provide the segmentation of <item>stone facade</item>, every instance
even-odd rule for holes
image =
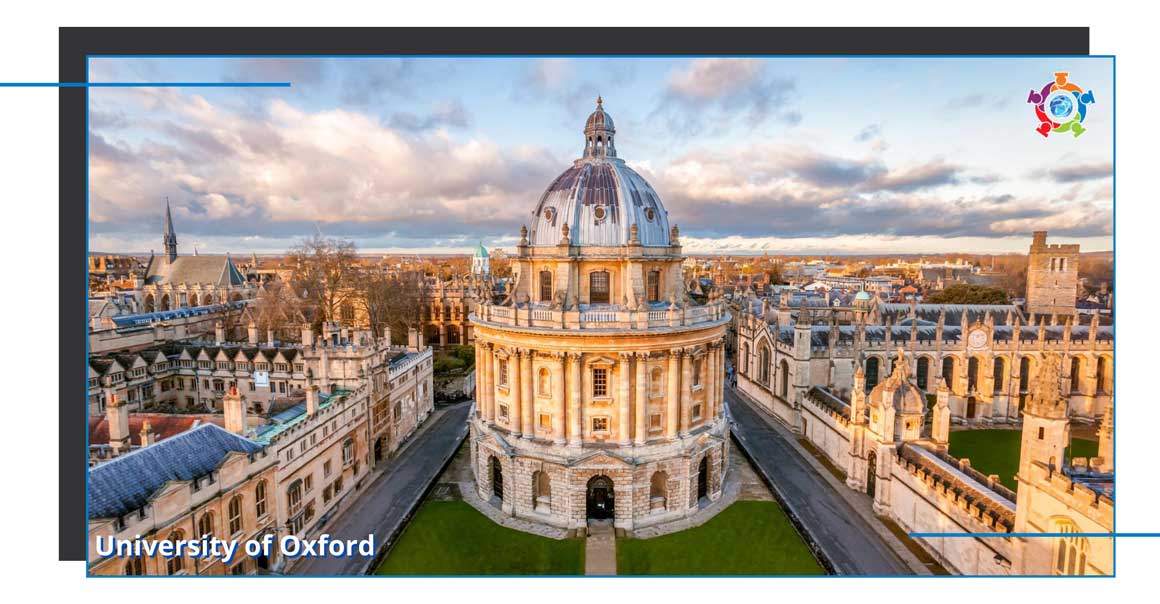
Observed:
[[[665,212],[654,192],[614,156],[611,119],[599,107],[586,128],[586,155],[548,189],[535,212],[535,231],[522,230],[510,285],[503,303],[481,302],[470,317],[477,358],[477,406],[471,422],[471,455],[479,495],[513,516],[563,528],[581,528],[589,519],[610,515],[617,527],[632,529],[686,517],[719,496],[728,455],[728,427],[723,415],[724,337],[730,318],[721,299],[713,294],[696,299],[686,291],[680,272],[682,257],[677,227],[657,229]],[[599,180],[605,171],[620,171],[623,181]],[[589,185],[556,187],[573,177]]]
[[[1074,315],[1076,307],[1080,246],[1076,244],[1047,244],[1047,231],[1036,231],[1033,235],[1033,241],[1029,251],[1026,306],[1029,312],[1040,314]]]

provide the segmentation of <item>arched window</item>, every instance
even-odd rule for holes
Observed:
[[[163,311],[172,309],[170,303],[170,297],[168,294],[164,294],[161,299],[160,306],[158,310],[162,310]]]
[[[166,570],[168,575],[175,575],[182,571],[184,567],[184,556],[175,556],[166,560]],[[176,543],[182,541],[184,536],[182,531],[174,530],[166,540],[172,543]]]
[[[663,387],[663,373],[661,367],[655,367],[650,371],[649,386],[649,395],[654,398],[662,396],[664,392]]]
[[[610,303],[610,280],[608,271],[597,271],[590,273],[589,294],[589,299],[591,304],[606,304]]]
[[[999,357],[994,359],[993,374],[993,392],[997,394],[1004,392],[1005,363],[1005,358]]]
[[[866,359],[864,372],[865,374],[865,388],[868,393],[871,390],[878,384],[879,378],[879,359],[872,356]]]
[[[551,303],[553,298],[552,289],[552,275],[551,271],[543,270],[539,272],[540,295],[540,301]]]
[[[762,346],[760,353],[760,358],[759,381],[763,384],[767,386],[770,384],[770,376],[771,366],[770,351],[768,346]]]
[[[228,506],[228,529],[230,536],[239,533],[242,529],[242,497],[238,495],[230,499]]]
[[[213,513],[208,511],[201,516],[198,522],[198,536],[214,536],[214,518]]]
[[[354,307],[350,302],[343,302],[340,307],[340,318],[345,323],[353,322],[355,314]]]
[[[942,374],[945,384],[949,388],[953,388],[955,373],[955,360],[953,356],[946,356],[942,362]]]
[[[741,349],[741,373],[744,375],[749,375],[749,347],[747,343],[743,343]]]
[[[1031,377],[1031,363],[1032,359],[1028,356],[1023,356],[1020,361],[1020,370],[1019,387],[1020,393],[1026,393],[1028,390]]]
[[[968,358],[968,381],[967,390],[970,394],[976,391],[977,387],[979,364],[978,358],[974,357]]]
[[[1107,367],[1108,363],[1108,357],[1100,356],[1097,360],[1096,382],[1098,394],[1107,394],[1111,393],[1110,374]]]
[[[267,488],[266,481],[264,480],[258,482],[255,488],[255,510],[257,518],[262,518],[266,516],[268,508],[267,507]]]
[[[647,277],[647,298],[649,302],[655,302],[660,300],[660,287],[659,289],[660,273],[658,270],[653,270],[648,272]]]
[[[533,507],[536,511],[551,512],[551,484],[549,475],[542,471],[535,471],[532,476],[533,486]]]
[[[1073,394],[1079,392],[1080,388],[1080,382],[1082,367],[1082,359],[1077,356],[1076,357],[1072,357],[1070,367],[1070,390]]]
[[[783,399],[788,399],[789,372],[789,367],[788,362],[783,359],[780,363],[779,368],[779,396]]]
[[[537,387],[539,395],[544,396],[549,396],[551,392],[551,374],[549,369],[541,367],[538,373]]]
[[[192,308],[198,306],[199,299],[197,294],[195,293],[191,295],[189,304]]]
[[[658,471],[653,473],[650,480],[650,497],[649,501],[650,505],[650,512],[664,512],[667,508],[667,489],[668,477],[666,472],[662,471]]]
[[[929,358],[922,356],[917,359],[916,374],[916,382],[919,389],[926,391],[928,386],[929,370]]]
[[[144,309],[144,313],[151,313],[156,311],[155,303],[155,299],[153,294],[149,294],[145,296]]]
[[[1088,539],[1084,537],[1079,537],[1074,534],[1079,532],[1075,524],[1068,520],[1057,522],[1059,537],[1055,539],[1054,548],[1054,562],[1053,574],[1058,575],[1086,575],[1086,565],[1089,548]]]
[[[126,576],[139,576],[144,575],[143,560],[139,557],[133,557],[126,561],[123,574]]]

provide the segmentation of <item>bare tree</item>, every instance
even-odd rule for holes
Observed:
[[[360,277],[360,297],[371,326],[377,336],[382,335],[384,326],[390,327],[393,339],[405,339],[408,327],[418,327],[426,301],[426,291],[422,283],[422,272],[410,272],[395,276],[382,271],[364,271]]]
[[[276,281],[261,286],[255,300],[250,306],[254,320],[261,333],[272,330],[286,334],[297,334],[301,325],[305,320],[302,311],[303,303],[295,294],[290,286],[280,281]]]
[[[296,294],[309,306],[313,308],[316,326],[324,322],[335,320],[339,313],[339,306],[351,296],[356,274],[357,248],[352,240],[325,237],[319,233],[303,240],[286,254],[291,270],[290,282]]]

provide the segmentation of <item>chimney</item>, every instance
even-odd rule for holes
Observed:
[[[309,323],[303,323],[301,330],[301,342],[304,347],[313,347],[314,335],[311,327]]]
[[[269,347],[275,347],[275,338],[274,331],[271,327],[271,329],[267,329],[267,341]]]
[[[106,408],[109,436],[109,444],[115,454],[127,453],[131,447],[131,438],[129,424],[129,411],[124,402],[118,400],[116,393],[109,389],[106,393],[107,404]]]
[[[236,386],[231,386],[229,391],[223,398],[223,409],[225,417],[225,428],[229,431],[239,435],[244,435],[247,428],[247,411],[244,398],[239,395]]]
[[[249,344],[253,345],[257,345],[259,342],[258,330],[256,325],[252,320],[248,326],[247,332],[248,340]]]
[[[217,345],[222,345],[225,341],[225,330],[223,325],[221,321],[217,321],[215,325],[215,340]]]
[[[414,327],[410,327],[408,330],[408,349],[414,352],[418,352],[421,348],[419,333],[419,330]]]
[[[319,390],[317,385],[315,384],[312,370],[307,369],[306,376],[306,413],[308,417],[312,417],[317,414],[319,407]]]
[[[146,447],[154,444],[157,440],[157,434],[152,429],[150,422],[146,420],[143,425],[140,434],[140,442],[142,447]]]

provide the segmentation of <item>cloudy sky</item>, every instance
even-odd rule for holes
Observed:
[[[159,251],[165,198],[171,202],[182,253],[280,253],[314,230],[354,239],[363,251],[460,252],[476,243],[512,248],[543,190],[582,150],[582,126],[599,93],[617,126],[617,152],[658,190],[689,252],[788,253],[906,253],[956,251],[1025,251],[1032,230],[1048,229],[1054,238],[1081,243],[1085,251],[1112,249],[1112,62],[1106,58],[550,58],[343,58],[317,59],[161,58],[92,58],[90,82],[290,81],[288,88],[99,88],[90,90],[89,249],[110,252]],[[1043,87],[1056,71],[1068,71],[1072,81],[1096,94],[1083,135],[1040,137],[1027,94]]]

